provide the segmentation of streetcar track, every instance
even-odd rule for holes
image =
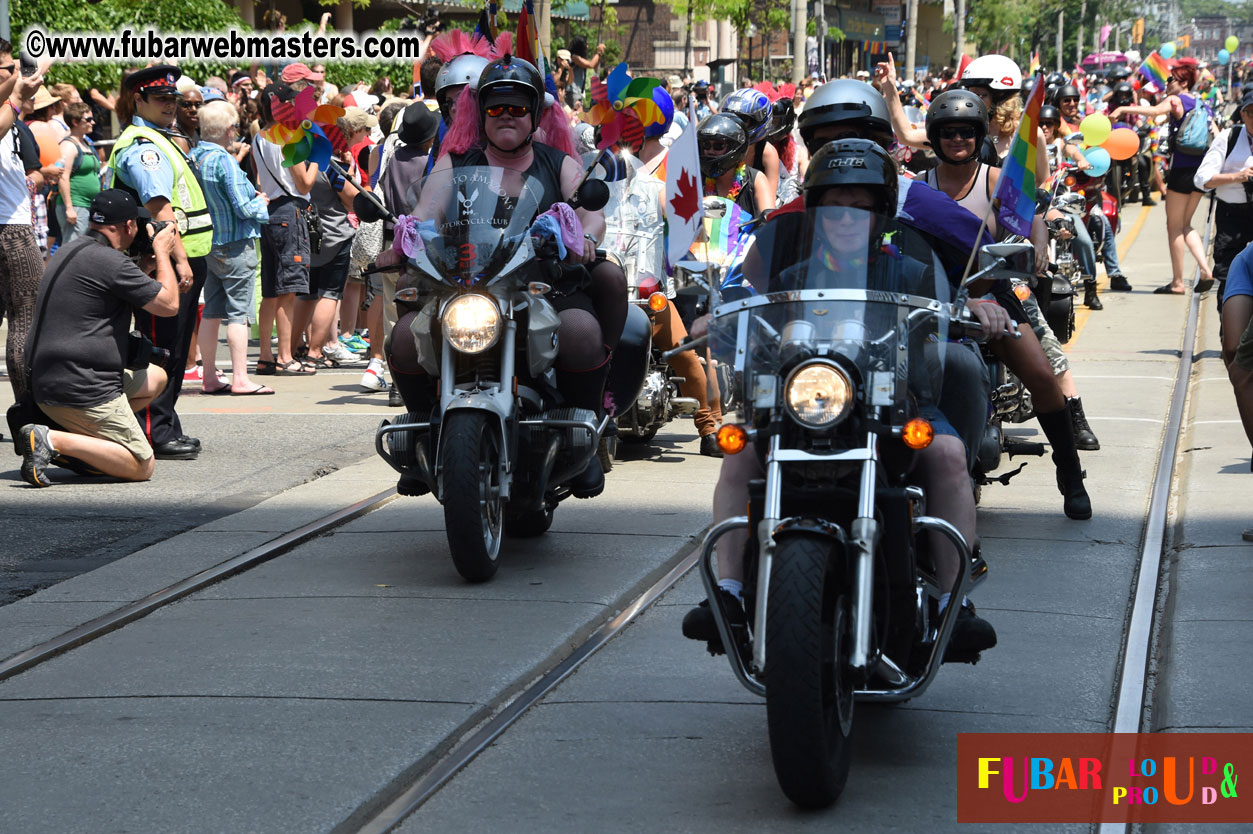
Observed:
[[[189,595],[275,558],[310,540],[388,503],[397,496],[393,488],[376,494],[281,535],[252,549],[81,624],[59,635],[20,652],[0,662],[0,681],[16,676],[70,650],[91,642]]]

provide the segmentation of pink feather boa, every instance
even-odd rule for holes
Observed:
[[[478,101],[475,95],[467,85],[462,91],[456,103],[456,116],[441,146],[441,156],[447,153],[464,154],[472,148],[486,145],[479,119]],[[550,146],[578,160],[579,156],[573,130],[559,103],[545,108],[533,138],[537,141]]]

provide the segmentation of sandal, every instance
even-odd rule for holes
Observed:
[[[339,369],[342,365],[336,360],[324,356],[315,358],[308,358],[304,360],[306,366],[317,369],[328,370]]]
[[[1194,292],[1199,293],[1203,293],[1209,291],[1213,286],[1216,280],[1212,277],[1207,279],[1199,279],[1194,287]]]
[[[277,369],[277,375],[298,376],[313,375],[317,373],[316,368],[307,366],[298,360],[295,360]]]
[[[272,360],[257,360],[255,373],[262,375],[276,375],[279,366],[277,362]]]
[[[1153,294],[1167,294],[1184,295],[1186,290],[1174,290],[1170,284],[1166,284],[1153,290]]]

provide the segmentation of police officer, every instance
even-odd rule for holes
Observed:
[[[155,220],[174,221],[180,238],[174,249],[174,262],[181,294],[178,316],[162,320],[142,311],[135,312],[136,327],[157,345],[170,351],[169,368],[173,369],[167,387],[138,417],[158,459],[194,459],[200,451],[199,440],[185,436],[174,408],[183,383],[180,369],[185,367],[196,320],[197,305],[207,269],[206,258],[212,246],[212,222],[193,162],[173,140],[179,94],[175,86],[182,73],[176,66],[158,65],[135,72],[124,81],[116,109],[121,123],[126,125],[108,161],[112,182],[105,184],[132,192]]]

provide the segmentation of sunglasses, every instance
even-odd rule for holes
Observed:
[[[531,108],[523,105],[505,105],[493,105],[486,108],[487,115],[491,117],[499,117],[507,113],[510,117],[519,118],[526,116],[531,113]]]
[[[826,206],[822,207],[822,211],[837,220],[852,219],[856,219],[869,213],[874,211],[873,207],[861,206],[840,206]]]
[[[190,102],[184,101],[179,103],[179,106],[185,109],[198,109],[203,106],[203,102]]]
[[[1041,122],[1040,125],[1041,128],[1051,128],[1056,130],[1059,126],[1059,123],[1053,122]]]
[[[976,131],[974,127],[964,126],[948,127],[939,129],[939,137],[943,140],[952,140],[956,139],[967,140],[973,140],[976,136]]]
[[[0,66],[0,71],[11,72],[15,70],[17,65],[14,62],[9,64]]]
[[[1067,97],[1059,100],[1060,103],[1078,103],[1079,99],[1075,97]]]
[[[700,143],[700,147],[702,151],[712,154],[725,154],[731,147],[730,143],[724,140],[707,140]]]

